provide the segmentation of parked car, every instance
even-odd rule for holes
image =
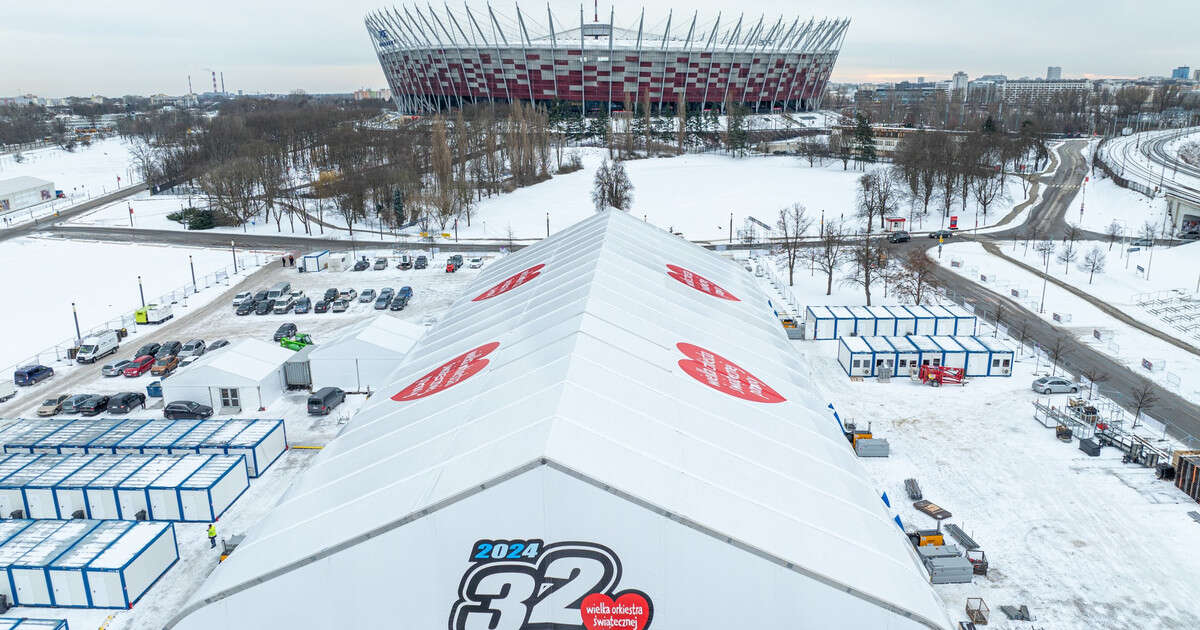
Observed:
[[[179,362],[179,367],[184,367],[189,365],[199,360],[201,358],[198,356],[189,356],[187,357],[182,357]]]
[[[331,311],[335,313],[339,313],[344,312],[349,308],[349,302],[344,299],[340,299],[333,302],[331,306]]]
[[[404,286],[400,288],[396,296],[402,296],[407,300],[412,298],[414,294],[413,289],[409,286]]]
[[[106,410],[109,400],[109,396],[105,395],[93,395],[77,406],[77,412],[82,415],[87,416],[94,416]]]
[[[176,355],[169,355],[156,359],[151,371],[152,376],[166,376],[171,374],[179,365],[179,357]]]
[[[125,368],[132,362],[128,359],[119,360],[110,362],[102,366],[101,370],[101,374],[106,377],[113,377],[120,376]]]
[[[294,313],[299,314],[303,314],[307,313],[311,310],[312,304],[311,299],[305,296],[296,300],[293,310]]]
[[[274,299],[265,299],[257,303],[254,311],[256,315],[265,315],[271,313],[274,307]]]
[[[390,295],[382,295],[376,299],[374,306],[375,310],[383,310],[388,308],[392,299]]]
[[[376,297],[376,290],[368,288],[359,294],[358,300],[362,303],[368,303],[373,301]]]
[[[395,293],[395,288],[387,287],[380,290],[378,297],[382,298],[383,297],[387,297],[390,299]]]
[[[1044,377],[1034,380],[1031,387],[1033,391],[1043,394],[1062,393],[1076,393],[1080,390],[1078,384],[1068,379],[1060,377]]]
[[[911,236],[909,232],[901,230],[890,233],[887,240],[891,243],[896,243],[907,242],[911,240]]]
[[[321,300],[315,304],[313,309],[315,313],[324,313],[328,312],[330,307],[331,301],[327,300]]]
[[[124,368],[123,372],[124,376],[131,378],[140,376],[151,370],[155,361],[155,357],[151,355],[142,355],[132,360],[129,365]]]
[[[390,311],[398,311],[403,310],[407,305],[409,299],[400,293],[391,299],[389,307]]]
[[[298,300],[305,296],[305,291],[298,289],[292,289],[288,295],[294,300]]]
[[[291,311],[295,304],[294,300],[289,296],[285,296],[274,301],[273,312],[278,315],[286,314]]]
[[[341,293],[339,297],[347,301],[352,301],[356,299],[358,295],[358,291],[352,288],[346,290]]]
[[[463,266],[464,262],[463,256],[459,254],[454,254],[449,257],[450,261],[454,262],[457,268],[461,268]]]
[[[423,269],[427,268],[428,262],[427,256],[422,255],[418,255],[414,263],[414,269]]]
[[[138,407],[145,408],[146,397],[145,394],[138,392],[123,392],[110,397],[107,406],[107,410],[109,414],[126,413],[132,411]]]
[[[326,301],[331,301],[337,299],[341,292],[336,288],[329,288],[324,292],[323,299]]]
[[[74,414],[78,413],[78,406],[90,398],[92,394],[79,394],[77,395],[72,395],[63,402],[61,406],[60,413],[69,414]]]
[[[397,266],[398,269],[406,270],[411,269],[413,265],[413,261],[410,255],[405,254],[401,256],[401,258]]]
[[[1200,231],[1187,231],[1179,234],[1178,238],[1184,240],[1195,240],[1200,239]]]
[[[76,361],[80,364],[92,363],[105,356],[117,353],[119,346],[118,332],[114,330],[107,330],[96,334],[90,335],[82,339],[76,354]]]
[[[384,257],[377,257],[374,263],[373,268],[375,270],[383,270],[387,268],[387,259]]]
[[[147,343],[138,349],[132,356],[137,357],[148,355],[152,356],[158,353],[162,346],[160,343]]]
[[[164,407],[163,412],[164,418],[173,420],[182,419],[199,419],[201,420],[209,418],[213,415],[213,410],[210,406],[190,401],[176,401],[168,404]]]
[[[360,260],[355,263],[352,269],[354,271],[363,271],[370,267],[370,263],[365,260]]]
[[[182,349],[182,344],[177,341],[169,341],[163,343],[158,352],[154,356],[157,358],[162,358],[168,356],[178,356]]]
[[[929,238],[934,239],[948,239],[952,237],[953,233],[952,231],[944,229],[930,232]]]
[[[1139,238],[1131,241],[1129,244],[1132,247],[1153,247],[1155,243],[1154,239],[1150,238]]]
[[[20,367],[14,371],[13,381],[16,386],[32,386],[53,376],[54,372],[53,369],[42,365],[34,364]]]
[[[183,357],[198,357],[203,355],[207,349],[206,343],[201,339],[191,339],[181,347],[180,356]]]
[[[473,269],[480,269],[483,265],[483,259],[480,257],[472,257],[468,262],[468,268]]]
[[[289,337],[295,335],[297,331],[297,326],[293,323],[290,322],[280,325],[274,334],[273,341],[278,342],[285,337]]]
[[[45,399],[41,405],[37,408],[36,413],[39,417],[47,417],[55,415],[62,411],[62,404],[72,396],[69,394],[61,394]]]
[[[210,344],[207,348],[207,352],[211,352],[224,347],[230,345],[228,341],[224,339],[219,339]]]
[[[239,316],[243,316],[248,315],[256,311],[257,307],[257,303],[253,301],[247,301],[236,307],[235,314]]]
[[[335,387],[325,387],[316,391],[308,398],[307,405],[308,415],[326,415],[345,400],[345,393],[342,389]]]
[[[235,309],[240,306],[244,303],[248,301],[252,301],[253,296],[252,292],[247,291],[245,292],[241,292],[236,295],[232,301],[232,305]]]

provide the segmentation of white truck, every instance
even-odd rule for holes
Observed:
[[[85,337],[81,342],[76,355],[77,362],[81,364],[92,363],[101,358],[117,352],[119,345],[117,330],[108,330]]]

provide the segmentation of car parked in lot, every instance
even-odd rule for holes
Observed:
[[[294,300],[298,300],[305,296],[305,292],[300,289],[295,289],[290,291],[288,295]]]
[[[480,269],[483,265],[483,259],[480,257],[472,257],[468,262],[468,268],[473,269]]]
[[[236,307],[235,314],[239,316],[246,316],[256,311],[257,307],[257,303],[253,301],[247,301]]]
[[[345,400],[345,393],[342,389],[335,387],[324,387],[311,394],[307,401],[307,410],[309,415],[326,415]]]
[[[293,312],[297,314],[303,314],[307,313],[311,310],[312,304],[311,299],[306,296],[296,299]]]
[[[14,372],[13,380],[15,385],[20,386],[31,386],[54,376],[54,371],[52,368],[38,364],[32,364],[17,368]]]
[[[264,299],[256,304],[255,311],[254,311],[256,315],[265,315],[271,313],[274,307],[275,300],[271,299]]]
[[[341,292],[336,288],[328,288],[324,293],[322,298],[326,301],[331,301],[337,299]]]
[[[344,312],[349,308],[349,302],[344,299],[340,299],[333,302],[331,306],[331,311],[335,313],[339,313]]]
[[[389,306],[389,310],[394,311],[401,311],[407,306],[408,298],[403,295],[399,294],[393,297]]]
[[[1077,393],[1079,390],[1079,385],[1068,379],[1060,377],[1043,377],[1033,381],[1031,388],[1034,391],[1046,395],[1054,393]]]
[[[269,294],[269,290],[263,289],[265,290],[260,290],[254,294],[252,302],[256,303],[260,302],[268,298]]]
[[[889,233],[887,240],[891,243],[896,243],[907,242],[911,240],[911,236],[909,232],[903,230],[899,230]]]
[[[950,239],[953,235],[953,231],[942,229],[930,232],[929,237],[931,239]]]
[[[147,355],[155,356],[162,347],[162,344],[153,342],[145,344],[136,351],[132,356],[137,357]]]
[[[344,300],[351,301],[355,300],[357,298],[358,294],[357,290],[351,288],[342,292],[339,297]]]
[[[395,293],[395,289],[391,287],[385,287],[379,291],[378,298],[386,297],[390,299]]]
[[[155,361],[155,357],[151,355],[144,355],[134,358],[130,363],[123,371],[124,377],[134,378],[144,374],[152,369]]]
[[[191,339],[183,345],[179,354],[182,357],[198,357],[203,355],[206,351],[207,347],[203,339]]]
[[[114,395],[109,398],[107,405],[107,411],[111,414],[126,413],[132,411],[136,408],[140,407],[144,409],[146,400],[145,394],[138,392],[123,392]]]
[[[423,269],[427,268],[428,262],[427,256],[422,255],[418,255],[414,262],[414,269]]]
[[[67,414],[74,414],[78,413],[78,407],[84,402],[91,397],[91,394],[76,394],[78,395],[73,395],[62,402],[60,413]]]
[[[294,308],[295,302],[290,296],[286,296],[274,301],[273,312],[278,315],[286,314]]]
[[[313,309],[314,313],[324,313],[328,312],[330,307],[331,301],[327,300],[321,300],[314,305]]]
[[[376,297],[376,290],[369,288],[362,291],[359,295],[358,300],[362,303],[369,303],[373,301]]]
[[[163,408],[163,414],[164,418],[173,420],[184,419],[197,419],[201,420],[210,418],[213,414],[213,410],[210,406],[190,401],[176,401],[168,404]]]
[[[382,295],[376,299],[374,307],[375,310],[384,310],[388,308],[392,299],[390,295]]]
[[[39,417],[49,417],[61,412],[63,403],[72,396],[69,394],[62,394],[45,399],[41,405],[37,408],[36,413]]]
[[[413,289],[409,286],[402,286],[398,292],[397,291],[397,296],[403,297],[407,300],[411,299],[414,294]]]
[[[208,347],[206,351],[209,352],[217,350],[231,344],[226,339],[219,339],[212,342]]]
[[[388,265],[386,257],[377,257],[374,263],[373,268],[375,270],[382,270],[386,269]]]
[[[166,376],[171,374],[179,365],[180,361],[178,355],[169,355],[156,359],[151,371],[152,376]]]
[[[105,395],[93,395],[77,406],[77,412],[82,415],[87,416],[94,416],[106,410],[109,400],[109,396]]]
[[[101,374],[106,377],[113,377],[120,376],[125,368],[132,362],[128,359],[123,359],[110,362],[102,366],[101,370]]]
[[[297,332],[297,327],[295,323],[288,322],[280,325],[273,335],[273,341],[278,342],[285,337],[289,337],[294,336]]]
[[[355,263],[352,269],[354,271],[364,271],[370,267],[370,263],[365,260],[360,260]]]
[[[401,258],[397,266],[398,269],[405,270],[411,269],[413,265],[413,261],[410,255],[405,254],[401,256]]]
[[[232,301],[232,305],[235,309],[240,306],[244,303],[248,301],[252,301],[253,295],[251,292],[247,291],[248,292],[241,292],[236,295]]]
[[[157,353],[154,354],[155,358],[162,358],[168,356],[176,356],[182,351],[182,343],[175,341],[167,341],[169,342],[164,342]]]

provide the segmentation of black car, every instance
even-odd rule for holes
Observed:
[[[178,419],[207,419],[213,415],[213,409],[209,406],[190,401],[177,401],[168,404],[164,407],[163,412],[164,418],[173,420]]]
[[[254,295],[251,301],[255,303],[260,302],[268,298],[269,292],[268,290],[260,290]]]
[[[462,256],[458,254],[450,256],[449,261],[455,265],[456,270],[461,268],[464,264],[464,260]]]
[[[235,314],[239,316],[245,316],[250,314],[256,310],[257,304],[254,300],[246,300],[239,305],[235,310]]]
[[[145,356],[148,355],[153,356],[161,349],[162,345],[158,343],[148,343],[144,345],[136,352],[131,356],[136,357]]]
[[[374,306],[375,310],[383,310],[387,309],[390,305],[391,300],[391,296],[385,294],[376,299]]]
[[[949,239],[953,235],[952,231],[943,229],[931,232],[928,236],[932,239]]]
[[[365,260],[359,260],[353,267],[352,271],[364,271],[370,267],[370,263]]]
[[[212,343],[207,346],[206,352],[211,352],[220,348],[230,345],[229,341],[222,339],[218,339]]]
[[[312,302],[310,298],[306,297],[303,297],[296,301],[293,309],[295,314],[304,314],[309,312],[312,306]]]
[[[265,315],[271,313],[274,307],[275,300],[268,298],[258,302],[255,308],[255,315]]]
[[[60,413],[67,414],[74,414],[79,412],[79,407],[89,399],[91,398],[91,394],[78,394],[70,397],[62,403],[62,407]]]
[[[345,393],[342,389],[335,387],[326,387],[318,390],[309,397],[307,403],[307,410],[310,415],[327,415],[334,408],[341,404],[345,399]]]
[[[893,232],[888,235],[888,241],[891,243],[896,243],[907,242],[911,240],[911,235],[906,231],[901,230]]]
[[[103,395],[94,395],[76,407],[76,411],[82,415],[87,416],[93,416],[97,415],[106,409],[109,401],[109,396]]]
[[[108,413],[113,414],[129,412],[138,407],[145,408],[145,402],[146,398],[144,394],[139,392],[125,392],[111,396],[108,401],[107,406]]]
[[[328,288],[324,293],[322,298],[326,301],[332,301],[336,299],[340,296],[340,290],[336,288]]]
[[[178,341],[168,341],[163,344],[154,356],[157,359],[161,359],[170,356],[178,356],[182,348],[182,343]]]
[[[428,264],[428,260],[426,256],[421,255],[416,258],[414,265],[414,269],[423,269],[427,268]]]
[[[315,313],[327,313],[330,309],[331,301],[327,300],[322,300],[314,304],[313,311]]]
[[[391,311],[398,311],[402,310],[406,307],[409,300],[408,296],[402,294],[398,294],[392,299],[389,307]]]
[[[283,324],[274,332],[273,341],[278,342],[285,337],[290,337],[296,335],[297,331],[297,326],[293,323],[290,322]]]

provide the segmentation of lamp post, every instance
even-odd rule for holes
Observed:
[[[195,276],[194,264],[192,255],[188,256],[191,275],[193,286],[193,293],[198,292]]]
[[[146,305],[144,297],[144,292],[142,278],[139,274],[137,278],[141,303],[143,309]]]
[[[231,250],[233,261],[233,273],[236,275],[238,272],[236,255],[235,242],[231,240]]]
[[[76,333],[76,339],[82,339],[80,328],[77,315],[76,304],[73,302],[71,303],[74,322]]]
[[[1048,268],[1050,257],[1049,250],[1044,254],[1045,262],[1045,271],[1043,277],[1043,287],[1041,299],[1041,303],[1039,309],[1039,313],[1043,315],[1048,278]]]
[[[549,237],[550,235],[550,214],[547,210],[546,215],[546,236]]]
[[[728,242],[732,245],[733,227],[733,212],[730,212]]]

